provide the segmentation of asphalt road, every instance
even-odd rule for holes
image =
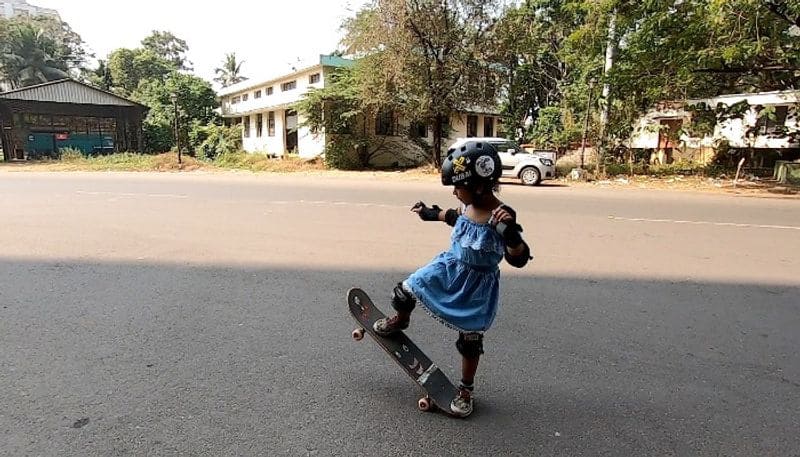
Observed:
[[[415,200],[454,206],[454,197],[433,180],[220,174],[0,173],[0,456],[234,455],[412,455],[416,456],[587,455],[688,455],[798,456],[800,445],[800,201],[638,190],[505,186],[500,196],[517,210],[536,258],[525,270],[502,266],[502,311],[487,337],[477,381],[476,413],[466,421],[416,411],[417,388],[370,339],[357,343],[349,339],[354,323],[345,308],[347,288],[361,286],[386,307],[391,287],[447,246],[449,231],[445,224],[423,223],[407,210]],[[410,336],[455,380],[460,361],[454,346],[456,336],[420,312],[414,314]]]

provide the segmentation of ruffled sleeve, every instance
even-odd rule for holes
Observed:
[[[491,224],[482,224],[472,221],[462,214],[458,219],[452,231],[452,241],[458,244],[461,248],[495,254],[501,256],[505,254],[505,246],[503,240]]]

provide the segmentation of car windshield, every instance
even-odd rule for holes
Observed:
[[[493,142],[491,143],[499,153],[504,153],[511,149],[515,150],[518,153],[528,153],[521,148],[515,143],[511,141],[505,141],[503,142]]]

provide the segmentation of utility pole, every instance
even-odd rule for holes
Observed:
[[[611,89],[609,81],[609,74],[613,66],[617,51],[617,37],[616,28],[617,12],[615,8],[610,14],[608,26],[608,37],[605,58],[603,81],[602,97],[601,101],[602,107],[600,119],[600,129],[598,155],[598,172],[603,175],[605,174],[604,162],[605,158],[606,138],[605,138],[609,116],[611,101],[610,93]]]
[[[178,103],[177,105],[178,98],[177,93],[173,92],[171,95],[171,99],[173,103],[174,113],[174,126],[173,124],[174,135],[178,158],[178,165],[182,164],[181,150],[180,146],[179,131],[179,122],[178,118],[179,116]]]
[[[590,113],[593,95],[593,89],[596,82],[595,78],[593,77],[588,80],[588,97],[584,122],[581,150],[580,161],[580,168],[583,170],[585,167],[585,153],[587,136]]]

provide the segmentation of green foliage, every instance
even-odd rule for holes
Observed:
[[[574,78],[566,81],[565,87],[584,85],[590,74],[610,86],[610,118],[605,133],[612,144],[627,138],[634,120],[643,112],[660,101],[710,97],[724,93],[748,92],[796,88],[800,82],[800,47],[792,28],[800,23],[800,8],[796,1],[722,0],[655,0],[639,2],[616,0],[570,0],[564,6],[584,17],[580,24],[568,37],[562,50]],[[611,39],[618,52],[609,73],[603,73],[609,21],[613,16],[616,20],[616,32]],[[710,116],[703,116],[691,127],[703,133],[713,126]],[[567,101],[571,110],[580,110],[582,96]]]
[[[139,48],[135,49],[120,48],[109,54],[107,66],[111,78],[113,90],[123,96],[130,96],[139,86],[143,81],[160,80],[176,69],[169,61],[156,55],[152,50]]]
[[[325,162],[327,166],[340,169],[362,169],[368,166],[373,157],[386,151],[383,147],[386,137],[376,135],[373,128],[368,128],[366,120],[375,117],[377,107],[372,100],[364,100],[360,91],[363,87],[358,68],[339,68],[330,77],[329,83],[323,88],[310,90],[295,106],[304,119],[303,124],[312,131],[326,133]]]
[[[59,148],[60,160],[63,162],[72,162],[80,160],[84,158],[84,154],[81,150],[74,148]]]
[[[229,152],[216,157],[212,164],[218,167],[230,169],[245,170],[256,172],[306,172],[316,170],[323,170],[324,166],[317,160],[307,160],[290,156],[279,159],[271,158],[263,154],[259,154],[239,152]]]
[[[362,108],[371,113],[391,110],[407,119],[431,120],[433,133],[432,163],[440,165],[442,145],[441,128],[455,111],[494,105],[497,81],[491,68],[485,39],[497,13],[488,2],[467,0],[422,1],[387,0],[368,4],[344,23],[345,37],[343,41],[347,53],[358,57],[355,70]]]
[[[563,0],[530,0],[506,9],[494,27],[491,34],[490,57],[505,89],[502,104],[503,123],[509,135],[520,141],[527,141],[530,132],[526,131],[526,121],[530,119],[536,122],[542,109],[559,105],[563,97],[562,85],[572,71],[560,51],[566,38],[576,26],[576,17],[565,8]]]
[[[356,170],[365,168],[366,164],[359,158],[358,153],[359,149],[363,150],[369,146],[363,140],[349,136],[334,136],[327,141],[325,152],[325,165],[331,168],[346,170]]]
[[[195,121],[189,133],[189,140],[190,146],[200,158],[211,160],[222,154],[230,154],[241,150],[242,146],[242,125],[229,126],[213,124],[208,124],[204,125]]]
[[[96,69],[84,69],[83,74],[84,80],[91,85],[107,91],[111,90],[113,85],[113,80],[111,72],[105,60],[99,59]]]
[[[310,128],[313,132],[340,133],[354,133],[354,127],[359,115],[363,114],[362,107],[362,102],[359,95],[355,71],[350,68],[338,68],[331,74],[329,83],[323,88],[313,88],[307,92],[301,100],[294,105],[297,111],[302,114],[303,126]]]
[[[529,136],[538,147],[549,147],[561,150],[566,150],[570,145],[579,141],[582,137],[582,129],[580,125],[574,121],[573,117],[560,106],[553,106],[540,109],[537,119]]]
[[[233,52],[225,55],[222,67],[216,68],[214,73],[218,76],[214,77],[214,81],[220,84],[223,88],[246,80],[247,78],[241,75],[241,67],[244,61],[237,60],[236,54]]]
[[[170,149],[174,143],[174,124],[177,104],[178,123],[180,143],[185,147],[189,145],[189,133],[192,123],[198,123],[204,125],[214,123],[218,116],[214,110],[218,105],[215,92],[207,81],[192,75],[176,72],[172,72],[164,80],[150,79],[142,81],[131,96],[132,99],[149,107],[150,111],[144,123],[144,140],[146,149],[151,152],[163,152]],[[173,96],[177,97],[173,104]]]
[[[68,77],[71,71],[79,71],[86,60],[87,54],[83,47],[83,41],[67,24],[55,18],[44,16],[38,17],[17,17],[10,19],[0,19],[0,78],[13,88],[22,87]]]
[[[188,46],[185,40],[179,38],[168,31],[162,31],[154,30],[151,34],[142,40],[142,49],[149,51],[160,59],[167,61],[172,69],[179,70],[191,70],[190,66],[191,62],[186,59],[185,55],[188,50]]]

